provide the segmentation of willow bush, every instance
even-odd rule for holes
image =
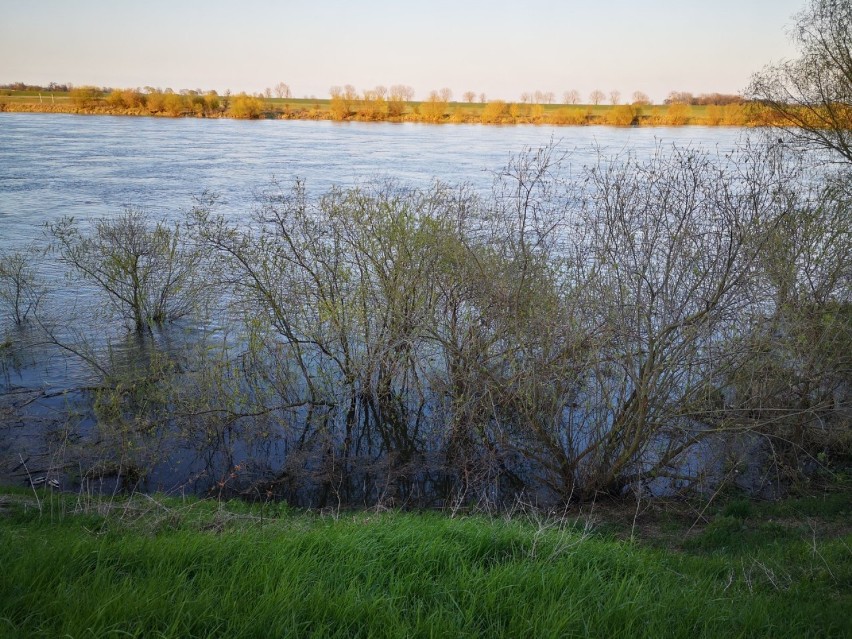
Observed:
[[[642,162],[630,157],[601,162],[571,177],[564,159],[550,146],[516,158],[499,178],[489,199],[441,183],[420,191],[391,183],[369,184],[309,198],[303,184],[266,193],[250,224],[231,223],[205,209],[194,213],[199,238],[218,254],[232,284],[231,315],[246,335],[246,387],[265,389],[249,396],[262,405],[244,408],[244,414],[273,414],[295,462],[281,476],[308,473],[342,498],[377,496],[478,498],[546,488],[561,499],[589,499],[668,477],[689,484],[702,475],[683,461],[697,442],[709,436],[746,429],[805,447],[804,429],[842,423],[849,408],[844,345],[849,345],[847,197],[836,190],[815,192],[803,168],[780,157],[778,149],[744,148],[727,158],[681,149]],[[777,290],[784,278],[812,282],[816,253],[824,285],[793,297]],[[747,379],[766,355],[783,363],[762,368],[762,388],[749,388]],[[793,345],[815,340],[808,360]],[[800,228],[795,247],[778,241]]]
[[[689,149],[660,150],[649,159],[601,157],[592,167],[572,168],[570,158],[553,145],[522,153],[497,175],[490,195],[439,183],[420,189],[378,181],[310,197],[303,183],[269,186],[247,219],[218,215],[214,199],[203,199],[184,225],[169,227],[131,211],[86,230],[66,219],[51,228],[61,260],[101,288],[117,319],[145,335],[178,316],[211,327],[177,354],[148,358],[148,368],[129,377],[102,363],[95,418],[135,445],[149,433],[164,433],[213,463],[220,487],[283,497],[302,503],[499,503],[511,499],[586,500],[638,490],[664,491],[697,485],[718,470],[705,442],[724,442],[747,432],[765,439],[777,469],[789,477],[849,453],[850,254],[848,189],[843,181],[815,173],[780,146],[751,145],[721,156]]]

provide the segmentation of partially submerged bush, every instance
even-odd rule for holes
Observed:
[[[45,290],[35,271],[34,264],[35,251],[31,249],[24,251],[4,252],[0,251],[0,306],[8,313],[14,324],[19,325],[23,324],[34,315],[45,294]]]
[[[695,446],[710,436],[751,431],[767,437],[786,468],[802,469],[801,458],[830,459],[849,418],[850,291],[848,218],[850,196],[841,183],[826,187],[777,148],[744,148],[725,158],[681,149],[640,161],[632,157],[605,159],[572,177],[556,148],[551,146],[522,154],[499,175],[490,198],[438,183],[427,189],[408,189],[391,182],[363,185],[310,198],[301,182],[286,190],[274,185],[262,196],[251,220],[230,221],[203,205],[194,209],[188,228],[148,222],[137,210],[95,224],[86,232],[69,219],[51,227],[62,259],[100,288],[117,314],[138,332],[185,314],[196,306],[202,282],[217,284],[223,311],[216,321],[225,334],[221,348],[186,349],[186,366],[150,357],[146,376],[98,391],[98,415],[138,438],[165,424],[232,465],[235,449],[250,457],[274,445],[284,452],[249,474],[219,469],[236,487],[321,505],[328,502],[492,500],[532,494],[568,501],[656,486],[695,486],[712,462],[709,449]]]
[[[603,162],[573,181],[562,182],[562,168],[552,148],[519,157],[502,176],[492,200],[483,202],[441,186],[427,192],[386,185],[334,191],[314,201],[301,188],[267,195],[250,231],[201,212],[196,220],[204,241],[222,257],[251,340],[247,356],[271,383],[265,412],[276,406],[300,407],[294,414],[278,413],[282,422],[307,420],[304,431],[316,434],[290,445],[321,453],[317,473],[352,496],[358,468],[367,459],[386,458],[388,476],[461,493],[478,493],[496,482],[523,491],[544,484],[563,499],[591,499],[598,493],[620,494],[629,486],[667,475],[689,483],[700,475],[684,475],[684,456],[706,435],[744,427],[784,438],[779,416],[802,410],[750,391],[745,396],[760,402],[765,412],[744,412],[738,381],[746,367],[759,360],[752,343],[775,314],[764,265],[774,260],[775,238],[816,206],[800,189],[798,167],[785,168],[773,153],[751,148],[728,160],[690,151],[661,154],[648,161]],[[849,299],[841,251],[837,246],[824,255],[823,267],[832,271],[832,299]],[[814,250],[842,237],[823,223],[808,228],[826,230],[806,240]],[[824,359],[819,379],[842,378],[843,361]],[[776,354],[804,375],[802,360]],[[425,459],[444,458],[437,477]],[[830,330],[836,337],[849,328],[845,320]]]
[[[141,210],[127,209],[116,218],[96,220],[90,232],[82,231],[73,218],[65,218],[49,226],[62,260],[100,289],[118,315],[128,321],[134,330],[140,332],[187,315],[194,308],[201,285],[200,255],[184,242],[179,225],[170,226],[161,222],[150,222]]]

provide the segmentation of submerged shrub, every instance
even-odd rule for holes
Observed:
[[[118,315],[128,321],[135,331],[141,332],[155,325],[178,319],[193,310],[203,274],[199,272],[200,255],[184,242],[179,225],[170,226],[161,222],[151,223],[143,212],[137,209],[127,209],[116,218],[96,220],[91,231],[82,231],[73,218],[64,218],[49,227],[58,249],[61,259],[78,273],[95,284],[106,297]]]
[[[23,324],[34,315],[45,294],[45,289],[35,271],[34,264],[35,251],[31,249],[24,251],[4,252],[0,250],[0,305],[10,316],[14,324],[19,325]]]
[[[393,183],[335,191],[311,200],[302,187],[268,193],[250,231],[200,212],[197,221],[203,240],[222,257],[253,344],[250,358],[273,384],[270,406],[309,406],[307,429],[325,443],[319,448],[344,490],[355,491],[352,474],[365,457],[387,459],[387,477],[426,477],[426,459],[444,458],[441,482],[450,493],[469,494],[497,482],[518,491],[544,485],[563,499],[590,499],[601,492],[618,495],[631,486],[671,475],[687,483],[701,476],[683,477],[683,456],[706,435],[747,427],[782,438],[778,410],[792,410],[764,393],[759,401],[773,413],[763,416],[732,398],[757,396],[739,389],[738,375],[756,360],[750,340],[758,338],[771,300],[760,265],[770,260],[769,248],[802,211],[814,210],[812,200],[799,191],[799,167],[779,164],[771,151],[745,147],[734,160],[679,150],[641,162],[628,158],[588,168],[577,179],[563,180],[561,161],[552,147],[518,157],[502,175],[490,200],[482,201],[440,185],[429,191],[402,189]],[[840,248],[830,251],[833,274],[843,269]],[[835,375],[845,364],[828,364],[825,374]],[[848,300],[849,290],[840,286],[831,294]]]
[[[563,501],[695,485],[714,461],[702,441],[750,430],[771,441],[785,468],[800,469],[802,458],[833,455],[828,436],[848,426],[850,327],[848,196],[842,182],[828,185],[774,148],[745,147],[724,158],[688,149],[662,150],[647,160],[608,157],[571,175],[564,155],[552,145],[518,155],[498,176],[488,197],[443,184],[417,190],[391,182],[368,183],[310,198],[302,182],[285,189],[274,183],[260,198],[250,219],[224,218],[206,204],[194,208],[187,227],[148,222],[137,210],[94,223],[90,231],[67,219],[51,227],[61,259],[101,290],[114,312],[138,332],[180,316],[197,305],[203,282],[218,287],[222,346],[187,349],[185,367],[166,358],[142,384],[99,395],[98,414],[117,423],[125,418],[135,437],[165,423],[233,465],[233,451],[281,450],[251,472],[227,470],[220,484],[308,503],[492,503],[531,495]]]

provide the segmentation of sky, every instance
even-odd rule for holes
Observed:
[[[254,93],[284,81],[296,97],[328,97],[330,86],[350,84],[360,91],[379,85],[405,84],[415,88],[415,99],[425,99],[431,90],[449,87],[458,100],[466,90],[486,94],[488,99],[518,100],[522,92],[553,91],[557,97],[574,88],[586,99],[592,90],[619,91],[626,98],[639,89],[658,103],[671,91],[738,93],[747,87],[750,75],[768,63],[797,55],[787,35],[794,14],[803,8],[806,0],[538,0],[527,4],[514,0],[207,0],[0,0],[0,84],[20,81],[30,84],[67,83],[125,88],[150,86]]]

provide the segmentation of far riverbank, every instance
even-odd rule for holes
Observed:
[[[513,103],[496,100],[484,103],[442,102],[405,102],[397,104],[383,100],[289,99],[261,98],[243,95],[222,97],[164,94],[162,100],[143,94],[124,95],[78,99],[65,93],[37,94],[13,92],[9,95],[0,95],[0,112],[55,113],[90,115],[112,115],[246,119],[320,120],[339,121],[426,123],[437,124],[483,124],[498,125],[529,124],[551,126],[722,126],[751,127],[772,125],[771,118],[761,106],[753,103],[738,103],[723,105],[578,105]]]

